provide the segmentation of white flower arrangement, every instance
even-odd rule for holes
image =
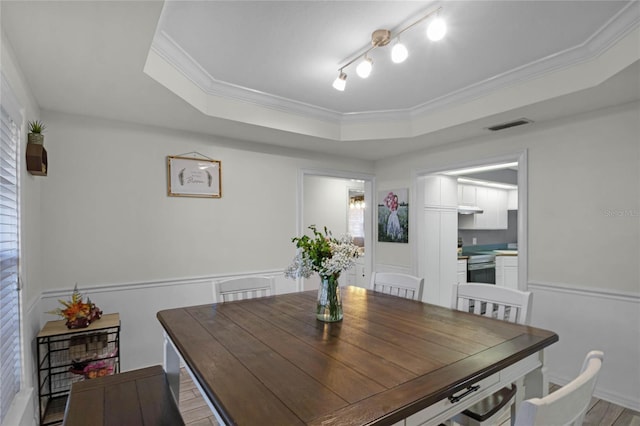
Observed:
[[[299,237],[294,237],[292,240],[296,245],[299,250],[292,263],[285,271],[285,277],[294,279],[302,277],[309,278],[315,271],[322,277],[328,277],[332,276],[337,277],[340,273],[353,267],[357,258],[361,256],[360,248],[353,244],[351,235],[346,234],[338,238],[333,238],[331,232],[324,228],[324,235],[313,225],[308,227],[313,231],[314,237],[312,238],[306,235]]]

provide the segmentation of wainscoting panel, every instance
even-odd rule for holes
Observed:
[[[598,379],[595,395],[599,398],[640,412],[640,294],[634,294],[548,283],[530,282],[528,288],[533,294],[532,325],[538,327],[555,331],[560,337],[559,342],[549,347],[545,352],[545,357],[549,370],[549,381],[561,385],[566,384],[578,374],[584,357],[589,350],[596,349],[604,351],[605,355],[603,368]]]
[[[295,281],[285,279],[282,271],[257,272],[229,275],[179,279],[173,280],[137,283],[106,285],[97,287],[79,288],[84,297],[88,297],[105,313],[119,312],[121,321],[121,370],[125,371],[163,363],[163,330],[156,317],[157,311],[178,307],[213,303],[213,283],[218,280],[238,276],[263,275],[274,276],[276,280],[276,292],[283,293],[295,290]],[[72,288],[43,292],[39,309],[42,313],[41,325],[48,321],[61,318],[44,313],[59,307],[58,299],[68,300],[72,292]]]

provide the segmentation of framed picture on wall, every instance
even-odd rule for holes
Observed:
[[[168,196],[188,197],[221,198],[221,162],[213,159],[204,159],[176,156],[167,156],[168,183]]]
[[[378,242],[408,243],[409,220],[408,217],[409,210],[408,197],[408,188],[385,191],[378,192]]]

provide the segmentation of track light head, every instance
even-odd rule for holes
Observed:
[[[447,27],[445,22],[441,17],[436,17],[429,25],[427,29],[427,37],[432,41],[439,41],[446,35]]]
[[[334,79],[333,86],[334,88],[339,91],[344,91],[346,86],[346,82],[347,74],[342,71],[341,70],[338,76],[335,80]]]
[[[372,65],[373,61],[365,55],[363,59],[358,65],[356,69],[356,73],[357,73],[359,77],[363,78],[363,79],[368,77],[371,73],[372,69]]]
[[[398,41],[394,46],[391,53],[391,57],[393,62],[396,63],[400,63],[404,62],[407,58],[408,56],[408,52],[407,48],[403,44]]]

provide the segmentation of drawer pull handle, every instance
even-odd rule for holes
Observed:
[[[451,396],[447,399],[449,399],[451,403],[456,403],[458,402],[468,395],[479,390],[480,389],[480,385],[476,385],[474,386],[469,386],[466,391],[461,394],[457,396]]]

